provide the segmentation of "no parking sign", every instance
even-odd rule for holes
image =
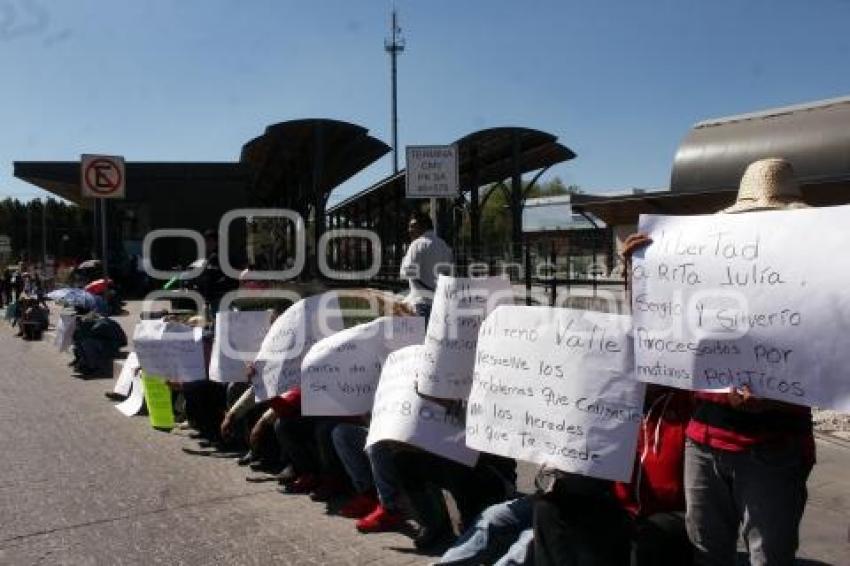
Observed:
[[[124,158],[120,156],[90,155],[81,155],[81,178],[82,196],[98,198],[125,198],[125,167]]]

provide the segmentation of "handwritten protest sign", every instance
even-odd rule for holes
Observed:
[[[73,313],[63,313],[59,314],[59,318],[55,332],[54,344],[60,352],[65,352],[72,345],[74,332],[76,328],[76,315]]]
[[[604,479],[626,481],[631,475],[644,399],[644,385],[634,379],[632,341],[628,334],[631,318],[627,316],[561,308],[505,306],[494,310],[481,327],[476,358],[474,383],[469,397],[467,419],[467,445],[478,450],[552,466],[565,471]]]
[[[206,380],[206,370],[202,339],[202,329],[178,323],[159,320],[142,320],[135,326],[133,338],[133,347],[138,356],[141,367],[147,375],[157,375],[169,380],[184,382]]]
[[[421,317],[385,317],[341,331],[316,343],[305,356],[301,367],[302,390],[302,411],[303,415],[328,416],[347,416],[367,414],[372,407],[375,392],[384,362],[391,351],[414,344],[421,344],[425,335],[425,319]]]
[[[388,440],[405,443],[468,466],[474,466],[479,454],[465,445],[465,432],[462,415],[449,415],[444,407],[432,401],[426,400],[416,393],[415,384],[429,369],[429,363],[424,356],[424,345],[413,345],[394,351],[386,359],[375,396],[369,432],[366,445],[370,446],[378,442]]]
[[[221,382],[244,382],[246,378],[246,364],[254,360],[270,327],[270,313],[266,311],[231,311],[216,313],[216,324],[210,364],[210,380]]]
[[[850,381],[846,377],[846,353],[850,347],[850,298],[844,276],[850,269],[846,246],[850,232],[850,206],[829,208],[688,217],[641,216],[640,229],[654,240],[648,248],[636,255],[632,272],[637,377],[644,381],[688,389],[724,390],[748,385],[754,395],[798,404],[850,411]]]
[[[343,329],[344,325],[337,294],[333,292],[329,292],[305,298],[296,302],[275,320],[263,341],[254,363],[256,373],[252,380],[257,401],[262,401],[286,391],[294,385],[300,384],[301,376],[301,363],[308,350],[318,341]]]
[[[470,391],[479,326],[489,313],[499,305],[513,304],[513,293],[508,280],[500,277],[480,278],[455,278],[441,275],[438,280],[426,335],[424,355],[434,363],[419,384],[420,390],[430,396],[448,399],[465,399]]]
[[[175,423],[173,409],[171,392],[165,380],[161,378],[153,376],[143,375],[142,380],[146,405],[148,410],[150,423],[153,428],[164,429],[170,429],[174,427]]]

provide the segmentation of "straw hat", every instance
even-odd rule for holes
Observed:
[[[756,161],[750,164],[745,171],[741,179],[737,199],[735,204],[721,211],[723,213],[737,213],[764,210],[806,208],[807,206],[802,200],[802,195],[792,166],[787,160],[780,158],[770,158]]]

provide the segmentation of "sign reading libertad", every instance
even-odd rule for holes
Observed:
[[[687,217],[641,216],[639,229],[654,241],[645,251],[636,254],[632,271],[636,373],[639,380],[689,389],[725,390],[748,386],[754,395],[804,405],[850,410],[850,382],[846,378],[844,355],[850,345],[850,300],[844,275],[850,268],[846,245],[850,232],[850,207]]]

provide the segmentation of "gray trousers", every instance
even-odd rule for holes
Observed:
[[[747,546],[752,566],[784,566],[793,564],[799,541],[799,527],[807,499],[806,481],[812,468],[805,461],[801,440],[793,439],[779,445],[763,445],[741,452],[720,451],[688,440],[685,453],[685,481],[688,535],[696,549],[696,563],[701,566],[735,566],[739,531]]]

